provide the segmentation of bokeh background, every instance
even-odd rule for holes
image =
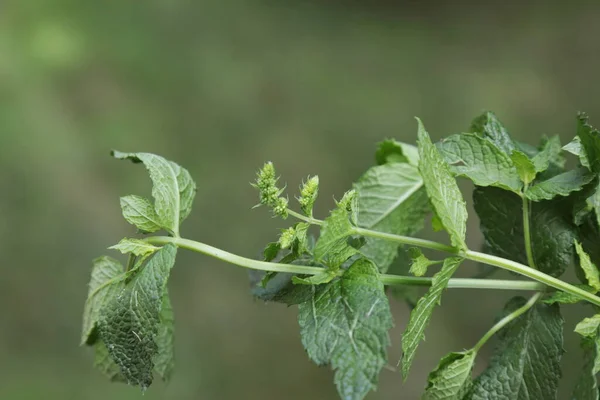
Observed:
[[[413,143],[417,132],[413,116],[421,117],[434,138],[462,131],[482,109],[494,110],[518,139],[535,144],[541,134],[560,134],[565,142],[575,134],[575,111],[586,110],[599,126],[600,8],[597,2],[482,2],[466,5],[437,1],[394,1],[128,0],[1,0],[0,5],[0,400],[50,399],[141,399],[140,390],[108,382],[92,367],[92,352],[79,347],[80,323],[92,258],[111,251],[105,249],[135,230],[121,218],[118,196],[149,193],[150,182],[143,168],[109,158],[109,149],[156,152],[189,168],[199,187],[194,211],[183,227],[184,235],[253,258],[287,223],[270,217],[266,209],[251,209],[258,197],[249,184],[256,169],[267,159],[274,162],[293,195],[303,176],[319,173],[322,193],[315,212],[321,217],[372,162],[376,142],[388,136]],[[311,365],[300,344],[295,309],[251,299],[246,271],[206,257],[181,251],[170,284],[177,320],[177,371],[169,386],[156,382],[143,399],[337,399],[329,369]],[[409,380],[404,384],[397,372],[382,371],[380,388],[369,399],[418,399],[427,375],[444,353],[473,346],[513,292],[448,291],[430,326]],[[586,310],[571,306],[566,322],[567,337],[562,398],[567,398],[578,368],[577,340],[568,332]],[[409,313],[404,303],[392,302],[396,325],[389,361],[393,366],[400,356],[400,337]],[[476,248],[482,243],[474,214],[469,219],[469,244]],[[477,372],[483,368],[494,344],[488,344],[477,360]],[[466,277],[477,269],[469,264],[460,273]]]

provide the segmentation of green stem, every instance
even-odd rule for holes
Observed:
[[[534,261],[531,243],[530,226],[530,218],[529,213],[530,203],[528,199],[522,194],[522,206],[523,224],[525,247],[527,258],[528,263],[531,268],[537,269]]]
[[[544,293],[539,292],[532,296],[524,305],[503,318],[492,327],[477,343],[472,349],[474,352],[478,352],[485,343],[494,335],[508,324],[529,310],[539,299]]]
[[[174,244],[179,247],[214,257],[223,261],[246,268],[258,270],[289,273],[296,274],[315,275],[323,272],[323,268],[289,264],[282,264],[255,260],[239,256],[200,242],[187,239],[162,236],[153,236],[145,239],[146,242],[156,245],[164,245],[170,243]],[[538,291],[544,289],[544,285],[536,282],[525,281],[480,279],[468,279],[454,278],[449,281],[447,288],[454,288],[490,289],[509,290],[517,290]],[[431,286],[432,282],[432,278],[420,277],[413,277],[384,274],[379,277],[384,284],[391,285]]]
[[[308,217],[304,215],[294,211],[290,209],[287,209],[288,214],[296,218],[314,225],[319,225],[319,226],[323,224],[323,220],[320,220],[312,217]]]
[[[460,253],[456,248],[433,241],[422,239],[405,236],[397,235],[355,227],[353,228],[351,233],[354,234],[387,240],[409,245],[425,248],[456,254]]]

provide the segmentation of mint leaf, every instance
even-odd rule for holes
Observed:
[[[393,139],[386,139],[378,144],[378,146],[375,157],[378,165],[381,165],[389,163],[407,163],[418,167],[419,156],[417,147],[409,144],[397,141]]]
[[[341,399],[356,400],[364,399],[368,392],[376,388],[379,372],[386,363],[389,340],[388,331],[393,325],[392,318],[387,298],[376,267],[373,263],[363,258],[354,262],[340,279],[320,286],[312,286],[312,295],[310,300],[299,305],[299,320],[302,342],[312,360],[319,365],[330,364],[335,371],[335,382]]]
[[[475,359],[476,353],[471,351],[457,353],[453,352],[448,354],[442,358],[436,369],[429,374],[427,388],[421,400],[447,400],[462,399],[469,389],[471,385],[471,374]]]
[[[160,323],[156,340],[158,350],[156,355],[153,360],[154,364],[154,370],[161,376],[164,381],[169,381],[174,368],[174,315],[168,292],[165,288],[162,298],[162,304],[160,312]]]
[[[151,254],[158,250],[159,248],[143,240],[128,238],[124,238],[117,244],[108,248],[110,249],[119,250],[122,254],[131,253],[136,256],[146,256]]]
[[[559,136],[554,136],[550,138],[544,137],[539,151],[532,159],[536,172],[544,172],[552,166],[563,168],[566,160],[563,155]]]
[[[597,337],[598,333],[598,330],[600,326],[600,314],[597,314],[589,318],[585,318],[577,324],[574,331],[584,337],[593,339]]]
[[[152,383],[153,378],[154,358],[160,351],[157,340],[161,324],[161,312],[165,290],[170,271],[175,262],[176,248],[173,244],[167,244],[155,253],[138,271],[117,296],[102,311],[102,318],[100,322],[100,335],[107,347],[112,358],[119,366],[123,374],[130,384],[138,385],[145,389]]]
[[[179,231],[180,222],[184,220],[190,213],[196,190],[196,186],[188,171],[180,166],[161,157],[150,153],[125,153],[117,151],[113,151],[112,156],[118,159],[128,159],[134,162],[142,162],[148,170],[153,183],[152,194],[155,200],[154,208],[161,227],[177,235]]]
[[[315,261],[322,262],[334,270],[339,268],[343,262],[359,252],[347,243],[348,236],[352,235],[353,228],[350,222],[347,209],[337,208],[331,212],[329,217],[324,220],[319,237],[313,250]]]
[[[536,167],[527,155],[519,150],[515,150],[511,155],[511,159],[515,166],[517,170],[519,176],[522,182],[526,185],[530,183],[535,179],[537,172]]]
[[[124,281],[126,277],[125,270],[120,262],[110,257],[104,256],[93,260],[93,267],[89,284],[88,297],[85,304],[83,318],[83,326],[81,340],[81,344],[94,344],[97,339],[97,335],[93,334],[100,320],[100,317],[104,307],[116,298],[125,285]]]
[[[292,281],[294,284],[311,285],[318,285],[330,282],[338,275],[330,271],[326,271],[321,273],[305,278],[294,276],[292,277]]]
[[[474,207],[480,219],[481,229],[490,252],[494,255],[522,263],[527,265],[527,259],[524,244],[522,209],[522,200],[518,195],[496,188],[489,187],[485,188],[478,187],[473,191]],[[559,276],[570,266],[574,251],[573,241],[577,238],[577,227],[573,224],[571,215],[564,211],[572,209],[567,199],[559,198],[554,200],[533,203],[531,207],[530,220],[533,257],[536,265],[541,271],[554,276]]]
[[[119,367],[110,356],[110,355],[106,346],[100,339],[94,345],[95,350],[94,367],[98,369],[102,374],[112,382],[122,382],[126,384],[127,380],[122,374]]]
[[[547,180],[536,183],[527,189],[525,193],[526,197],[534,201],[549,200],[557,196],[567,196],[572,192],[582,190],[586,184],[590,183],[595,177],[595,175],[585,168],[578,168],[555,176]]]
[[[568,152],[578,157],[580,161],[581,165],[586,166],[584,167],[590,168],[590,164],[588,160],[582,145],[579,137],[575,136],[573,140],[562,148],[563,150]]]
[[[423,254],[420,249],[416,248],[411,248],[410,252],[412,259],[412,263],[409,272],[416,276],[421,276],[425,275],[429,266],[438,263],[437,261],[432,261],[427,258]]]
[[[139,196],[133,195],[121,197],[120,202],[123,215],[127,222],[137,227],[142,233],[152,233],[162,229],[162,224],[153,206],[149,200]]]
[[[445,260],[441,270],[433,276],[433,280],[432,285],[424,296],[418,302],[414,310],[412,310],[408,324],[402,337],[402,348],[403,352],[402,359],[402,376],[406,379],[413,361],[419,342],[425,338],[424,332],[431,318],[435,306],[441,303],[441,296],[443,291],[446,287],[450,278],[459,266],[463,259],[458,257],[453,257]]]
[[[588,119],[587,114],[581,113],[578,116],[578,120],[577,135],[581,144],[582,149],[590,169],[596,173],[600,173],[600,132],[587,123]]]
[[[415,166],[404,163],[393,163],[370,168],[354,185],[358,198],[358,227],[399,235],[412,235],[422,228],[425,216],[429,208],[429,202],[418,170]],[[385,272],[396,257],[398,249],[398,244],[390,241],[368,237],[364,246],[359,250],[376,264],[381,272]]]
[[[588,338],[583,338],[581,341],[581,347],[583,351],[583,358],[582,371],[579,377],[577,384],[574,390],[572,398],[578,400],[599,400],[599,392],[595,369],[596,360],[598,357],[598,349],[595,341]]]
[[[577,241],[575,241],[575,248],[579,258],[580,266],[584,272],[587,280],[590,286],[596,290],[594,291],[600,291],[600,275],[597,267],[592,262],[589,256],[583,249],[582,245]]]
[[[558,291],[554,291],[550,296],[543,300],[544,303],[549,304],[559,303],[562,304],[574,304],[584,300],[580,297],[566,292]],[[573,285],[579,288],[587,291],[591,293],[595,293],[596,291],[595,289],[587,285]]]
[[[503,399],[519,400],[532,399],[555,399],[557,395],[558,383],[561,376],[560,361],[563,352],[563,321],[557,305],[550,306],[543,304],[538,304],[499,332],[499,343],[486,370],[475,380],[468,399],[476,400]],[[524,305],[526,299],[516,298],[510,301],[506,308],[508,313]]]
[[[437,143],[437,147],[440,153],[449,165],[452,172],[460,176],[464,176],[470,179],[478,186],[495,186],[516,192],[522,187],[517,171],[510,157],[489,140],[473,133],[464,133],[450,136]]]
[[[419,167],[429,198],[445,228],[449,234],[451,239],[452,245],[462,250],[466,250],[467,246],[465,242],[467,214],[466,204],[451,172],[448,166],[435,146],[432,142],[421,121],[417,118],[418,124],[418,143],[420,159]]]
[[[499,121],[494,113],[488,111],[473,120],[470,129],[471,132],[476,133],[483,137],[490,139],[498,148],[508,155],[512,153],[515,148],[515,144],[501,122]]]

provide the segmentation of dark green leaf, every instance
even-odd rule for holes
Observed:
[[[524,244],[522,209],[522,199],[515,194],[496,188],[486,188],[476,188],[473,193],[474,207],[480,219],[481,229],[490,252],[495,255],[525,264],[528,264]],[[571,263],[574,252],[573,241],[577,238],[576,228],[569,213],[564,210],[571,210],[570,204],[565,204],[563,198],[550,201],[545,201],[532,204],[530,216],[531,238],[533,257],[536,265],[541,271],[554,276],[560,276]]]
[[[590,183],[595,177],[595,175],[585,168],[578,168],[555,176],[547,180],[541,182],[537,182],[527,189],[525,193],[526,197],[534,201],[549,200],[557,196],[567,196],[572,192],[582,190],[586,184]]]
[[[142,266],[117,297],[103,309],[100,324],[100,335],[107,347],[112,358],[120,367],[122,372],[130,384],[138,385],[145,389],[153,382],[152,372],[154,368],[154,357],[160,352],[157,340],[161,324],[161,310],[166,286],[170,271],[175,262],[176,248],[173,244],[167,244],[159,250]]]
[[[100,372],[112,382],[120,382],[125,383],[128,381],[121,372],[119,367],[110,356],[107,348],[103,341],[99,340],[94,344],[95,354],[94,365]]]
[[[452,172],[460,176],[464,176],[470,179],[478,186],[495,186],[517,192],[521,189],[522,185],[515,167],[510,157],[489,140],[476,134],[466,133],[453,135],[437,143],[437,147],[439,151],[449,165]]]
[[[164,381],[169,381],[171,377],[174,367],[174,315],[168,292],[165,288],[162,299],[162,306],[160,312],[160,323],[158,333],[156,339],[156,343],[158,348],[158,352],[154,358],[154,370],[161,376]]]
[[[358,225],[363,228],[399,235],[412,235],[422,228],[425,216],[429,208],[427,195],[423,186],[423,182],[416,167],[409,164],[394,163],[370,168],[354,185],[358,198]],[[376,263],[381,272],[385,272],[393,261],[397,254],[398,244],[394,242],[369,237],[361,248],[363,254]]]
[[[428,385],[424,394],[421,400],[455,400],[462,399],[472,385],[471,374],[475,359],[476,353],[472,351],[466,352],[450,353],[443,357],[436,369],[429,374],[428,381]]]
[[[515,148],[515,144],[502,124],[497,118],[494,113],[487,111],[472,121],[470,132],[476,133],[491,140],[494,144],[508,155],[512,153]]]
[[[412,310],[408,324],[402,337],[402,347],[403,351],[402,362],[402,373],[405,380],[407,377],[418,346],[420,341],[425,338],[424,332],[431,318],[435,306],[441,303],[441,296],[448,283],[449,280],[460,264],[463,259],[456,257],[445,259],[442,269],[434,275],[432,285],[424,296],[418,302],[415,308]]]
[[[561,376],[560,361],[563,352],[563,321],[557,305],[538,304],[532,308],[498,333],[500,343],[496,349],[488,367],[475,381],[467,400],[479,400],[502,399],[511,400],[556,399],[559,380]],[[516,297],[507,304],[507,313],[511,312],[524,305],[525,299]]]
[[[327,284],[316,286],[311,286],[313,293],[310,300],[299,305],[299,322],[301,329],[302,342],[312,360],[319,365],[330,364],[335,371],[335,381],[340,397],[346,400],[359,400],[364,398],[368,392],[376,388],[379,373],[387,360],[387,348],[389,344],[388,331],[393,325],[390,309],[376,266],[366,259],[359,259],[347,270],[341,278]]]
[[[419,170],[423,179],[428,195],[433,206],[443,225],[449,234],[453,246],[463,250],[468,249],[465,242],[467,214],[466,204],[451,172],[448,165],[432,142],[421,121],[418,119],[418,143],[420,159]]]
[[[599,391],[597,383],[596,373],[594,372],[596,361],[598,357],[598,349],[596,343],[596,341],[588,338],[582,338],[581,343],[581,347],[583,351],[583,360],[582,371],[579,375],[578,381],[573,393],[572,399],[577,400],[599,400]]]

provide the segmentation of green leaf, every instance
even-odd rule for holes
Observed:
[[[530,183],[535,179],[537,172],[535,166],[528,156],[524,153],[516,149],[511,155],[511,159],[515,166],[517,170],[519,176],[522,182],[526,185]]]
[[[544,137],[539,151],[532,159],[536,172],[542,172],[548,170],[553,165],[563,169],[566,160],[563,154],[559,136],[555,136],[550,138]]]
[[[281,249],[279,242],[270,242],[265,248],[263,252],[263,258],[264,260],[269,262],[276,258],[278,256],[279,252]]]
[[[555,399],[557,395],[558,384],[561,376],[560,361],[563,352],[563,321],[557,305],[550,306],[539,303],[498,333],[499,343],[486,370],[475,380],[468,399],[473,400],[505,399],[518,400],[541,399]],[[508,313],[524,305],[526,299],[516,298],[510,301],[506,308]]]
[[[598,349],[595,340],[583,338],[581,341],[581,347],[583,351],[583,358],[582,371],[579,375],[578,381],[573,393],[572,398],[578,400],[599,400],[599,392],[595,370],[596,360],[598,357]]]
[[[196,186],[188,171],[176,164],[156,155],[148,153],[124,153],[117,151],[113,151],[112,156],[118,159],[128,159],[134,162],[142,162],[148,170],[153,183],[152,194],[155,200],[154,208],[161,227],[175,234],[179,234],[179,225],[190,213],[193,201],[196,191]]]
[[[386,289],[397,299],[406,303],[411,311],[416,305],[420,296],[419,288],[417,286],[401,285],[386,286]],[[402,275],[404,276],[408,275],[412,260],[410,256],[409,251],[405,246],[401,246],[398,252],[398,256],[395,262],[390,267],[388,273],[395,275]]]
[[[164,381],[169,381],[174,368],[174,315],[168,292],[165,288],[162,298],[162,304],[160,312],[160,323],[156,340],[158,350],[154,359],[154,370],[161,376]]]
[[[94,344],[95,351],[94,366],[97,369],[106,377],[112,382],[119,382],[126,383],[127,379],[122,374],[119,367],[110,356],[107,348],[103,341],[99,340]]]
[[[411,248],[410,252],[412,259],[412,263],[409,272],[416,276],[422,276],[426,274],[428,267],[437,263],[437,261],[432,261],[427,258],[423,254],[420,249],[416,248]]]
[[[487,111],[473,120],[470,129],[471,132],[476,133],[491,140],[495,145],[509,156],[515,149],[515,144],[501,122],[499,121],[494,113]]]
[[[446,287],[450,278],[459,266],[463,259],[458,257],[453,257],[445,260],[441,270],[433,276],[433,280],[432,285],[424,296],[418,302],[414,310],[412,310],[408,324],[402,337],[402,348],[403,352],[402,361],[402,376],[406,379],[412,364],[419,342],[425,338],[424,332],[431,318],[435,306],[441,303],[441,296],[443,291]]]
[[[131,253],[136,256],[146,256],[151,254],[160,249],[159,248],[143,240],[128,238],[124,238],[117,244],[108,248],[110,249],[119,250],[122,254]]]
[[[104,256],[93,260],[93,267],[89,284],[88,297],[85,304],[83,318],[83,326],[81,340],[81,345],[86,344],[90,345],[95,343],[97,339],[97,335],[93,334],[97,327],[104,307],[117,297],[124,286],[124,281],[126,277],[125,271],[120,262],[110,257]]]
[[[475,359],[476,353],[471,350],[466,352],[452,352],[443,357],[436,369],[429,374],[427,388],[421,400],[451,400],[462,399],[469,389],[471,385],[471,374]]]
[[[378,165],[381,165],[389,163],[407,163],[418,167],[419,156],[417,147],[409,144],[397,141],[393,139],[386,139],[378,144],[378,146],[375,157]]]
[[[419,128],[418,133],[418,143],[420,159],[419,169],[431,202],[450,237],[452,245],[462,250],[467,250],[467,246],[465,242],[467,214],[466,204],[448,166],[439,152],[432,142],[421,121],[417,119]]]
[[[557,196],[567,196],[572,192],[582,190],[586,184],[590,183],[595,177],[595,175],[585,168],[578,168],[555,176],[547,180],[536,183],[527,189],[525,193],[526,197],[534,201],[549,200]]]
[[[575,136],[573,140],[562,148],[563,150],[568,152],[578,157],[580,161],[581,165],[586,166],[584,167],[590,168],[590,164],[588,160],[582,145],[579,137]]]
[[[335,381],[340,397],[347,400],[359,400],[364,398],[368,392],[376,388],[379,372],[387,361],[387,348],[390,344],[388,331],[393,325],[389,304],[376,267],[373,263],[363,258],[354,262],[341,278],[327,284],[311,287],[313,292],[310,300],[299,305],[299,320],[302,342],[311,360],[320,365],[330,364],[335,371]]]
[[[553,304],[557,303],[564,304],[574,304],[585,300],[578,296],[566,292],[558,291],[554,291],[550,296],[543,300],[544,303],[549,304]],[[587,285],[573,285],[583,290],[585,290],[591,293],[595,293],[596,291],[595,289]]]
[[[480,219],[481,229],[490,252],[494,255],[522,263],[528,265],[524,244],[522,209],[522,200],[518,195],[496,188],[489,187],[483,188],[479,187],[473,191],[474,207]],[[536,265],[542,272],[555,276],[559,276],[570,266],[574,251],[573,241],[577,238],[577,227],[573,224],[571,215],[564,211],[572,209],[567,199],[560,198],[550,201],[536,202],[531,205],[530,222],[531,241],[533,256]]]
[[[297,276],[292,276],[292,283],[296,284],[307,285],[318,285],[330,282],[338,275],[330,271],[326,271],[306,278],[302,278]]]
[[[451,171],[457,175],[469,178],[478,186],[495,186],[517,192],[521,189],[522,185],[514,165],[510,157],[489,140],[473,133],[465,133],[450,136],[437,143],[438,150],[450,167]]]
[[[576,325],[575,332],[586,338],[590,338],[595,339],[598,335],[598,330],[600,326],[600,313],[588,318],[585,318],[580,322]]]
[[[137,227],[141,232],[148,233],[152,233],[162,229],[162,224],[153,206],[149,200],[139,196],[133,195],[120,197],[120,203],[123,215],[127,222]]]
[[[583,113],[578,114],[578,122],[577,135],[581,144],[582,149],[590,169],[596,173],[600,173],[600,132],[587,123],[588,117]],[[583,158],[582,163],[583,165]]]
[[[577,253],[579,257],[580,265],[584,272],[587,280],[590,286],[596,290],[594,291],[600,291],[600,275],[597,267],[592,262],[589,256],[583,249],[582,245],[577,241],[575,241],[575,248]]]
[[[320,236],[317,241],[313,250],[315,261],[324,263],[334,270],[338,268],[346,260],[359,252],[347,243],[347,237],[353,234],[352,229],[353,229],[348,216],[348,212],[346,209],[336,208],[331,213],[329,217],[325,219],[321,228]]]
[[[145,389],[151,384],[153,379],[152,372],[154,368],[154,357],[160,352],[157,337],[161,328],[161,312],[165,290],[170,271],[175,262],[176,248],[173,244],[167,244],[154,254],[127,284],[117,297],[103,309],[103,316],[100,322],[100,335],[107,347],[112,358],[120,367],[122,372],[130,384],[138,385]]]
[[[358,227],[399,235],[413,235],[423,227],[425,217],[429,209],[429,202],[419,173],[416,167],[409,164],[393,163],[370,168],[354,185],[358,198]],[[367,237],[365,245],[361,247],[361,252],[375,263],[381,272],[385,272],[396,257],[398,250],[398,244],[391,241]]]

